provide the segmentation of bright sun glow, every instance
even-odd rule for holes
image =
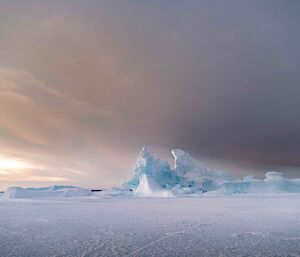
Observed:
[[[0,155],[0,170],[8,170],[29,169],[34,167],[31,164],[24,161],[11,158],[5,157]]]

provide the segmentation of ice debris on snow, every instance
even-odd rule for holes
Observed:
[[[33,198],[54,197],[69,197],[84,196],[88,196],[92,194],[91,190],[85,189],[79,187],[69,186],[52,186],[50,187],[32,188],[10,187],[4,192],[3,199],[14,199],[18,198],[20,199],[29,198],[27,199]]]
[[[144,174],[143,174],[140,179],[140,182],[138,186],[134,192],[137,196],[148,197],[171,197],[174,195],[169,191],[164,189],[157,184],[153,179],[149,178]]]

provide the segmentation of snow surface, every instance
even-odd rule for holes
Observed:
[[[99,197],[97,193],[92,196],[77,198],[59,198],[47,200],[16,199],[12,201],[0,201],[0,256],[10,257],[17,256],[26,257],[75,256],[148,256],[159,257],[174,256],[203,257],[218,256],[230,257],[239,256],[261,256],[265,257],[284,256],[300,256],[300,194],[255,194],[223,196],[211,196],[205,194],[198,198],[151,198]]]
[[[171,150],[175,160],[174,169],[171,169],[168,162],[160,160],[152,155],[145,146],[139,155],[135,165],[128,180],[122,186],[123,190],[133,190],[133,195],[142,196],[156,196],[160,197],[165,196],[199,196],[207,191],[214,192],[221,194],[261,193],[280,193],[287,192],[291,193],[300,192],[300,179],[288,179],[283,177],[281,173],[277,172],[267,172],[265,179],[255,179],[254,177],[248,176],[241,180],[235,178],[228,172],[213,169],[208,167],[194,159],[187,153],[179,149]]]
[[[53,197],[67,197],[84,196],[88,196],[92,194],[91,190],[89,190],[77,187],[71,186],[54,186],[50,187],[32,188],[11,187],[6,190],[3,196],[3,199],[9,200],[7,199],[28,198],[41,198],[48,197],[46,198]]]

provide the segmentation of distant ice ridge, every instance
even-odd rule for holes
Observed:
[[[224,182],[218,189],[220,192],[227,194],[250,193],[282,193],[286,192],[289,193],[293,193],[300,192],[300,179],[292,179],[284,178],[281,173],[272,171],[265,174],[265,179],[256,179],[252,176],[248,176],[241,180],[229,181]]]
[[[194,159],[187,153],[178,149],[172,151],[175,161],[175,166],[173,170],[168,163],[153,156],[149,151],[147,147],[144,147],[139,155],[135,165],[128,180],[122,186],[122,190],[130,190],[136,196],[166,197],[175,196],[187,196],[185,195],[195,196],[210,191],[214,191],[223,194],[261,193],[300,192],[300,179],[292,179],[284,178],[280,172],[267,172],[265,179],[257,179],[251,176],[248,176],[240,180],[233,177],[230,173],[210,168]]]
[[[11,187],[6,190],[3,196],[3,199],[28,199],[33,198],[54,197],[67,197],[84,196],[88,196],[92,194],[91,190],[85,189],[79,187],[69,186],[53,186],[51,187],[31,188]]]

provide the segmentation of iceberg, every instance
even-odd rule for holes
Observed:
[[[125,183],[123,183],[123,187],[134,192],[134,194],[146,196],[153,195],[159,196],[166,195],[192,194],[196,192],[204,192],[217,189],[220,184],[234,178],[229,173],[210,168],[194,159],[187,153],[179,149],[171,150],[175,160],[175,164],[173,169],[171,169],[169,163],[161,160],[153,156],[150,152],[147,147],[143,147],[143,148],[137,159],[136,163],[129,177]]]
[[[9,188],[4,192],[3,199],[7,200],[8,199],[27,199],[34,198],[55,197],[71,197],[84,196],[88,196],[92,194],[91,190],[85,189],[79,187],[69,186],[53,186],[51,187],[31,188],[11,187]]]
[[[121,187],[126,192],[130,191],[135,196],[150,196],[154,197],[185,196],[199,196],[206,192],[214,192],[224,194],[266,193],[279,193],[284,192],[291,193],[300,192],[300,179],[290,179],[283,177],[281,173],[273,171],[266,173],[265,179],[257,179],[252,176],[247,176],[242,179],[235,178],[229,172],[213,169],[194,159],[185,151],[178,149],[173,149],[172,154],[174,157],[174,168],[171,168],[168,162],[160,160],[151,154],[147,147],[143,148],[137,159],[136,163],[128,179]]]

